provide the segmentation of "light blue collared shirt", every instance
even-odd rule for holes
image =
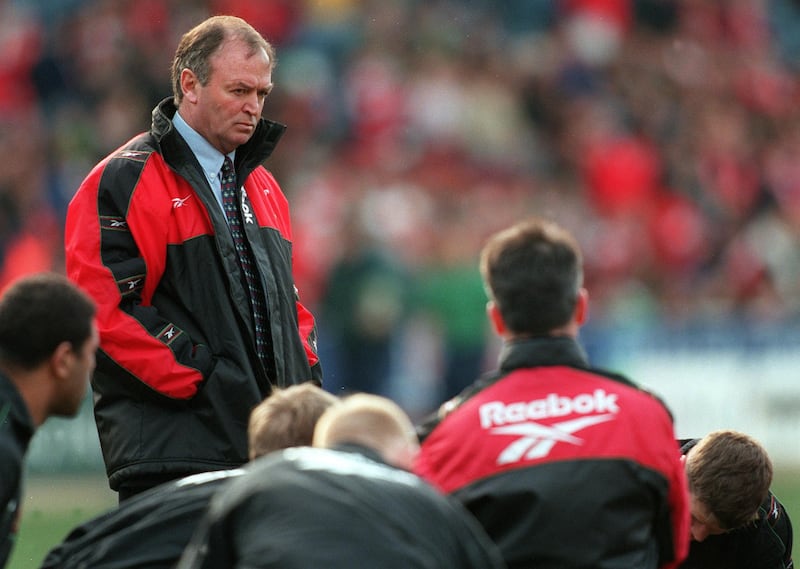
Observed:
[[[221,185],[221,170],[224,160],[224,155],[215,148],[202,136],[196,131],[181,117],[180,112],[176,112],[173,118],[173,124],[176,130],[187,143],[200,164],[218,203],[223,211]],[[235,150],[228,155],[235,163]]]

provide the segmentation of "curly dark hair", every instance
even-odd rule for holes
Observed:
[[[0,362],[29,370],[34,368],[46,360],[61,342],[69,342],[77,351],[92,335],[92,323],[97,309],[92,299],[64,276],[54,273],[38,273],[18,279],[8,287],[0,300]]]

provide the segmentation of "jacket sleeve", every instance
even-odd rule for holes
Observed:
[[[311,380],[322,385],[322,368],[317,351],[317,333],[315,320],[313,314],[297,299],[297,307],[299,331],[312,374]]]
[[[157,392],[171,398],[185,399],[193,396],[212,362],[209,350],[204,346],[194,344],[187,334],[162,316],[150,303],[163,271],[167,244],[166,224],[159,214],[159,203],[142,201],[135,191],[143,185],[151,154],[143,152],[123,151],[100,163],[86,178],[69,205],[65,229],[66,268],[68,277],[92,296],[98,305],[97,320],[101,338],[101,350],[122,369]],[[149,183],[165,183],[157,180]]]

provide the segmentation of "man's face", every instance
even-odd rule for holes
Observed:
[[[223,43],[220,48],[210,59],[211,71],[208,83],[204,86],[200,84],[189,70],[184,70],[183,74],[188,74],[189,81],[182,81],[185,89],[181,110],[187,104],[194,108],[184,116],[190,125],[223,154],[227,154],[250,139],[261,116],[266,97],[272,89],[271,66],[267,53],[262,48],[250,55],[250,48],[242,41],[230,40]]]
[[[93,322],[91,336],[79,347],[70,350],[66,357],[65,370],[65,377],[62,377],[58,384],[59,393],[54,402],[54,407],[51,411],[51,415],[62,416],[74,416],[78,411],[89,386],[90,380],[96,364],[96,354],[99,344],[99,335],[97,327]]]
[[[727,532],[722,529],[715,517],[709,510],[703,502],[690,493],[689,499],[691,518],[691,531],[692,539],[696,541],[701,542],[711,535],[719,535]]]

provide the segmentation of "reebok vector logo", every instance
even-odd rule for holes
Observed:
[[[478,409],[482,428],[490,429],[490,433],[500,435],[518,435],[519,437],[502,450],[497,460],[498,464],[507,464],[525,459],[535,459],[547,456],[554,445],[560,442],[581,446],[583,439],[573,435],[582,429],[612,420],[619,411],[616,394],[610,394],[600,388],[591,393],[580,394],[571,398],[552,393],[544,398],[526,402],[505,403],[497,401],[484,404]],[[578,414],[580,416],[546,425],[534,421],[537,420]]]
[[[181,207],[185,207],[187,200],[192,196],[188,195],[182,198],[178,197],[176,198],[172,198],[172,203],[173,209],[176,209]]]

